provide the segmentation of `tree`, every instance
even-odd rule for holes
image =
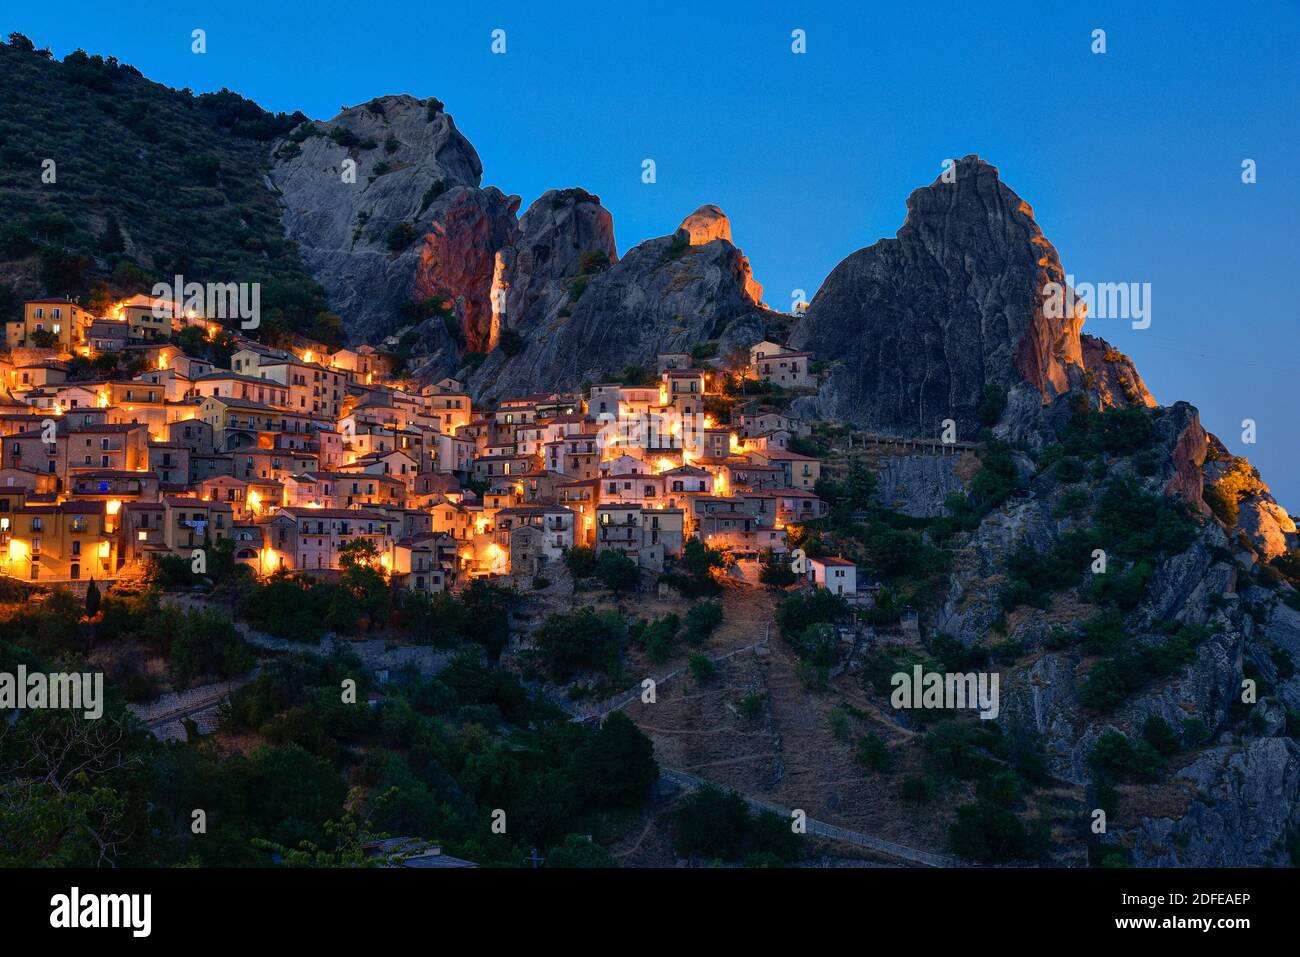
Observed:
[[[682,564],[688,574],[698,579],[708,577],[714,568],[724,568],[727,560],[721,551],[710,548],[698,538],[691,538],[685,545],[683,552]]]
[[[791,595],[782,600],[777,613],[778,624],[783,637],[788,641],[797,642],[810,625],[823,622],[837,623],[848,618],[850,611],[847,601],[841,596],[824,589],[816,589],[805,593]]]
[[[85,602],[86,616],[90,618],[94,617],[98,611],[100,606],[100,594],[93,577],[89,581],[85,597]]]
[[[694,855],[727,861],[738,859],[751,827],[750,813],[744,801],[734,792],[725,792],[711,785],[702,788],[690,796],[674,816],[676,826],[674,842],[678,854],[683,856]]]
[[[587,869],[610,868],[617,866],[607,850],[586,836],[570,833],[561,844],[554,847],[546,854],[544,868],[578,868]]]
[[[574,612],[547,616],[535,634],[535,645],[552,679],[561,683],[569,681],[578,670],[596,669],[608,671],[617,666],[620,661],[628,630],[620,615],[612,611],[598,612],[589,606]]]
[[[187,356],[201,358],[206,354],[208,343],[203,329],[197,326],[188,326],[177,335],[177,344]]]
[[[986,800],[978,800],[974,803],[957,808],[956,819],[949,829],[949,841],[953,850],[963,857],[987,863],[994,863],[1037,858],[1043,851],[1046,836],[1041,826],[1030,830],[1012,811]]]
[[[653,745],[647,736],[623,712],[614,712],[606,720],[603,726],[580,747],[576,756],[576,770],[587,800],[602,808],[639,806],[658,777],[658,768],[653,755]]]
[[[596,564],[596,554],[593,548],[585,546],[576,546],[563,550],[563,561],[575,579],[590,577],[595,574]]]
[[[125,239],[116,216],[110,213],[106,221],[105,227],[99,238],[100,251],[109,255],[125,251]]]
[[[609,549],[599,554],[595,564],[595,573],[606,587],[618,594],[635,588],[640,582],[640,571],[637,563],[617,549]]]
[[[759,578],[761,583],[770,590],[780,590],[796,583],[799,577],[792,569],[790,564],[769,550],[765,555]]]

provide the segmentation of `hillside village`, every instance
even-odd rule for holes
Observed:
[[[754,344],[738,369],[683,353],[659,355],[657,369],[634,382],[592,383],[584,392],[525,395],[478,407],[455,377],[420,387],[396,373],[392,357],[370,345],[334,350],[303,339],[284,349],[270,348],[170,302],[137,294],[96,316],[71,299],[43,298],[24,302],[22,320],[7,323],[0,420],[4,448],[0,460],[0,572],[11,578],[45,585],[139,580],[165,555],[187,560],[206,543],[230,539],[236,561],[263,577],[279,572],[336,572],[349,542],[369,542],[394,587],[432,594],[489,576],[534,576],[575,546],[623,552],[645,570],[662,571],[681,557],[686,540],[697,538],[727,555],[735,576],[757,582],[760,561],[788,553],[790,527],[824,516],[827,507],[814,491],[823,463],[802,451],[811,426],[743,391],[796,390],[813,385],[812,356],[768,340]],[[847,561],[830,573],[837,591],[855,594],[854,571]],[[200,356],[219,335],[227,339],[225,366]],[[810,565],[816,583],[826,583],[828,558]]]

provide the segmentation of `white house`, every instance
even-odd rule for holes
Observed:
[[[856,565],[852,562],[836,557],[808,558],[809,578],[815,587],[824,588],[836,594],[847,596],[856,596]]]

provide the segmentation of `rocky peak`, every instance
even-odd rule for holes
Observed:
[[[1001,181],[996,168],[972,155],[957,162],[948,175],[913,193],[907,202],[908,214],[897,235],[848,256],[828,276],[794,335],[794,345],[830,356],[844,356],[822,390],[816,410],[827,417],[845,419],[883,432],[934,435],[944,419],[953,418],[966,436],[979,430],[978,411],[986,382],[1008,388],[1027,383],[1042,403],[1050,403],[1082,379],[1081,313],[1054,318],[1044,306],[1043,289],[1048,282],[1065,283],[1059,257],[1034,220],[1032,208]]]
[[[720,208],[711,204],[701,206],[684,220],[675,232],[675,236],[686,241],[691,245],[702,245],[717,239],[732,242],[731,228],[729,220]]]
[[[445,213],[463,213],[466,203],[490,204],[490,198],[468,199],[456,189],[478,193],[482,168],[476,152],[438,100],[388,95],[345,110],[330,121],[313,121],[274,145],[269,181],[280,194],[286,237],[296,242],[307,266],[326,291],[332,308],[343,316],[350,340],[376,343],[403,323],[402,306],[418,296],[417,269],[426,257],[419,237],[435,232]],[[424,270],[425,288],[436,286]],[[350,159],[355,165],[355,176],[344,164]]]
[[[734,248],[729,219],[718,206],[705,203],[685,218],[674,233],[673,242],[693,247],[702,246],[719,240]],[[754,279],[748,259],[737,248],[738,266],[741,272],[744,291],[750,301],[757,305],[762,304],[763,286]]]

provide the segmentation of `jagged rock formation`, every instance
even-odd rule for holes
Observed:
[[[987,382],[1009,390],[1027,383],[1042,404],[1051,402],[1083,380],[1082,310],[1057,318],[1050,315],[1042,292],[1047,282],[1066,283],[1056,251],[1034,221],[1031,208],[998,179],[997,169],[971,155],[956,163],[954,182],[939,181],[910,195],[907,218],[895,239],[885,239],[844,259],[827,278],[792,336],[795,347],[842,358],[822,387],[815,409],[821,416],[849,421],[873,430],[894,434],[937,435],[944,419],[955,419],[960,434],[971,435],[979,429],[978,410]]]
[[[476,397],[568,388],[633,367],[653,368],[656,354],[720,337],[724,350],[756,341],[766,332],[761,290],[744,255],[732,243],[729,223],[718,207],[704,206],[688,217],[676,235],[643,243],[619,261],[611,216],[596,197],[579,188],[547,191],[517,220],[519,198],[480,184],[481,163],[440,103],[396,95],[345,110],[336,118],[278,143],[270,181],[283,197],[285,229],[342,317],[350,340],[376,343],[398,330],[413,329],[414,372],[424,377],[465,374]],[[430,299],[452,304],[455,323],[423,316],[416,307]],[[344,161],[356,162],[356,182],[345,182]]]
[[[466,297],[466,321],[480,321],[479,289],[491,286],[491,265],[483,281],[481,258],[462,265],[457,257],[478,252],[477,242],[494,243],[507,202],[498,191],[479,190],[482,168],[477,154],[436,100],[421,100],[408,96],[387,96],[343,111],[331,121],[311,123],[309,135],[296,134],[275,144],[270,183],[281,195],[286,237],[297,243],[304,261],[328,294],[331,306],[344,318],[347,334],[352,341],[376,343],[404,324],[402,306],[428,291],[455,291],[456,297]],[[412,230],[406,242],[393,232],[404,224]],[[435,236],[431,251],[418,239],[425,234]],[[355,163],[355,179],[344,173],[347,159]],[[446,278],[439,277],[429,260],[448,270]]]
[[[693,245],[674,236],[647,240],[617,258],[610,217],[595,197],[580,189],[546,193],[524,214],[516,243],[502,251],[505,311],[500,327],[516,332],[521,350],[512,355],[496,348],[469,376],[470,389],[478,396],[501,396],[569,388],[616,375],[629,366],[652,370],[658,352],[684,351],[701,342],[718,339],[720,354],[763,338],[769,314],[755,303],[749,264],[742,252],[723,236]]]
[[[429,210],[429,230],[420,241],[414,281],[414,295],[417,300],[436,298],[454,302],[462,341],[468,351],[483,352],[495,346],[493,293],[494,283],[499,280],[497,261],[498,251],[511,245],[519,233],[515,218],[520,200],[518,196],[506,196],[493,186],[483,189],[456,187],[435,200]]]

